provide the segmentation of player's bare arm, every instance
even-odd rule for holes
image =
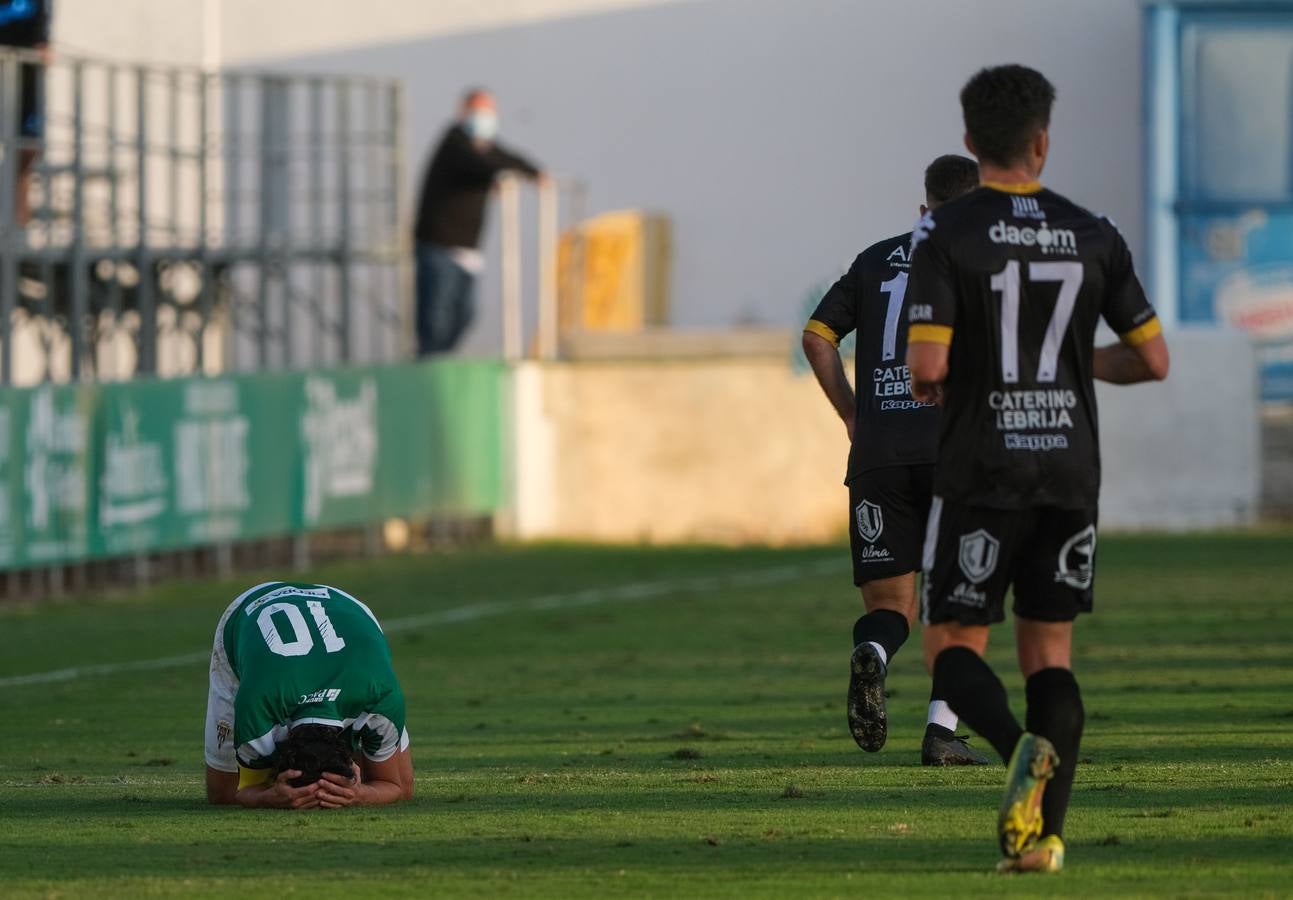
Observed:
[[[366,759],[356,765],[353,775],[349,778],[335,773],[324,773],[315,785],[320,807],[327,809],[356,805],[378,806],[413,798],[413,771],[410,751],[406,749],[382,762],[376,762]]]
[[[911,339],[908,346],[907,363],[910,372],[913,398],[921,402],[942,403],[942,385],[948,374],[948,346],[940,342]]]
[[[802,344],[805,355],[819,384],[833,408],[844,423],[851,440],[854,434],[856,402],[853,389],[847,378],[836,343],[816,332],[806,330],[803,335]]]
[[[1163,380],[1167,377],[1170,366],[1170,353],[1162,333],[1135,344],[1124,341],[1096,349],[1093,358],[1093,373],[1095,378],[1110,383],[1124,385]]]

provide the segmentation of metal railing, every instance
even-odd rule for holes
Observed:
[[[526,179],[509,174],[499,178],[500,226],[500,271],[502,303],[502,353],[504,359],[515,362],[525,357],[525,296],[529,294],[535,297],[537,320],[534,342],[535,355],[542,360],[556,359],[559,352],[558,260],[562,210],[567,209],[571,219],[576,222],[583,216],[586,192],[582,182],[571,178],[550,178],[537,183],[535,250],[537,257],[537,282],[532,291],[526,291],[523,279],[523,235],[521,205],[521,192]]]
[[[391,80],[133,65],[62,55],[46,67],[33,52],[0,47],[0,384],[77,380],[383,361],[407,356],[406,243],[401,214],[404,115],[402,86]],[[44,134],[27,137],[19,124],[23,72],[40,71],[37,103],[44,110]],[[17,221],[20,160],[36,155],[28,196],[33,213],[26,225]]]

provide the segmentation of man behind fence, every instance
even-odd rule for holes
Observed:
[[[536,180],[544,176],[534,164],[496,142],[499,122],[495,98],[487,91],[476,87],[465,92],[456,122],[448,128],[431,158],[424,177],[414,231],[416,262],[416,328],[419,356],[449,352],[456,346],[474,318],[474,282],[483,268],[483,257],[478,250],[489,192],[499,174],[513,170]]]

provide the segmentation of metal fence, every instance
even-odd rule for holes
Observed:
[[[123,379],[139,374],[174,375],[386,361],[407,356],[406,239],[401,223],[403,97],[397,81],[131,65],[87,58],[59,57],[46,67],[36,53],[4,48],[0,53],[0,384]],[[44,134],[24,135],[21,122],[24,79],[34,79]],[[31,185],[24,188],[18,175],[23,158],[36,153]],[[33,211],[25,224],[16,218],[22,189]]]

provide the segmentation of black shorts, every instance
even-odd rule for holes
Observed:
[[[923,562],[924,578],[921,601],[921,618],[927,625],[953,621],[968,625],[984,625],[1003,621],[1006,589],[1013,588],[1015,616],[1045,622],[1067,622],[1092,609],[1096,537],[1096,509],[1045,508],[1006,510],[969,506],[935,497],[931,508]]]
[[[863,472],[849,481],[851,545],[855,584],[861,586],[868,582],[918,571],[932,493],[934,465],[889,466]]]

